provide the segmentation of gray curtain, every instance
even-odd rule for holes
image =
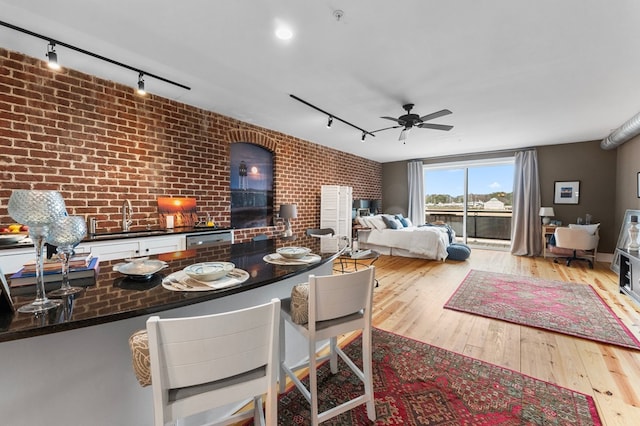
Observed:
[[[540,189],[538,171],[537,153],[534,149],[515,153],[515,169],[514,176],[512,230],[511,235],[511,253],[515,255],[530,256],[535,256],[540,254],[542,248],[541,237],[541,223],[538,215],[540,206]]]
[[[415,226],[425,225],[425,204],[424,179],[423,162],[418,160],[407,162],[408,174],[408,188],[409,190],[408,217]]]

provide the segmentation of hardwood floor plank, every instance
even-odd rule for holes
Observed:
[[[635,425],[640,417],[640,351],[602,344],[587,340],[442,308],[471,269],[580,283],[592,286],[605,302],[630,330],[635,337],[640,339],[640,306],[617,290],[617,275],[604,263],[596,263],[593,271],[580,262],[568,267],[563,263],[555,263],[550,259],[514,256],[504,251],[482,250],[474,249],[470,258],[464,262],[451,261],[441,262],[382,255],[375,263],[376,275],[381,285],[374,290],[373,323],[376,327],[521,372],[525,374],[591,395],[596,403],[604,425]]]

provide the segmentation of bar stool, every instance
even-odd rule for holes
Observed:
[[[269,303],[235,311],[211,315],[184,318],[164,319],[154,316],[147,320],[153,396],[155,425],[160,426],[181,418],[235,402],[253,398],[254,404],[253,411],[242,412],[229,417],[235,422],[253,416],[255,425],[277,425],[278,334],[279,330],[280,300],[274,299]],[[265,414],[262,409],[262,396],[266,392]]]
[[[292,302],[291,298],[281,300],[280,352],[281,356],[279,384],[280,393],[284,392],[286,375],[290,378],[310,404],[311,425],[315,426],[322,422],[365,403],[368,417],[372,421],[376,420],[372,375],[371,332],[371,315],[375,270],[375,266],[364,270],[342,275],[320,276],[309,276],[308,289],[308,321],[302,314],[302,318],[292,309],[299,309],[300,305]],[[364,394],[323,412],[319,412],[318,403],[317,367],[319,362],[329,359],[332,374],[338,373],[338,355],[364,384]],[[289,322],[295,330],[308,340],[308,361],[289,367],[284,360],[285,349],[284,328],[285,321]],[[337,345],[337,336],[362,329],[362,371]],[[316,342],[329,339],[330,354],[320,357],[316,353]],[[298,378],[294,372],[302,368],[309,368],[309,390]]]

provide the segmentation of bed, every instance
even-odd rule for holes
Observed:
[[[413,226],[409,220],[399,215],[358,216],[357,221],[365,229],[358,231],[358,236],[360,248],[374,250],[382,254],[444,261],[447,257],[447,248],[453,240],[453,231],[448,226]]]

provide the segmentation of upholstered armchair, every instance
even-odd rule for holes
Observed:
[[[593,269],[593,262],[596,258],[599,239],[599,223],[592,225],[571,225],[568,227],[560,227],[555,230],[555,237],[556,247],[563,249],[569,249],[572,254],[566,257],[566,265],[570,266],[571,262],[575,260],[580,260],[588,262],[590,268]],[[556,257],[553,261],[557,263],[560,257]]]

